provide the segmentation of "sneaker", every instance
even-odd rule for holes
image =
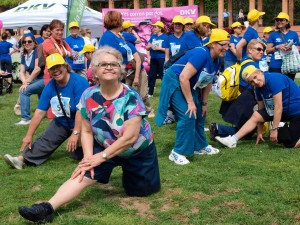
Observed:
[[[154,96],[149,94],[148,93],[148,98],[152,98]]]
[[[217,124],[215,123],[211,123],[209,126],[210,137],[209,135],[210,140],[214,140],[217,135],[218,137],[218,133]]]
[[[51,204],[47,202],[45,202],[38,204],[34,204],[29,208],[24,206],[20,206],[19,209],[19,214],[24,218],[30,221],[38,223],[51,223],[52,221],[52,215],[54,211]]]
[[[155,116],[154,110],[151,110],[148,115],[148,118],[154,118]]]
[[[235,148],[237,143],[237,141],[230,135],[231,136],[223,137],[224,138],[217,136],[214,138],[220,143],[230,148]]]
[[[175,119],[173,112],[170,110],[167,111],[167,116],[163,123],[163,125],[167,124],[171,124],[175,122],[176,122]]]
[[[200,150],[194,151],[194,154],[199,155],[207,154],[209,155],[218,154],[220,152],[219,149],[215,148],[210,145],[208,145],[208,146]]]
[[[20,119],[22,120],[14,124],[18,126],[23,125],[29,125],[31,121],[32,120],[26,120]]]
[[[16,169],[21,170],[22,170],[25,163],[22,161],[17,158],[19,157],[12,157],[11,155],[7,154],[4,156],[4,160],[7,161],[5,162]]]
[[[172,150],[169,156],[169,160],[174,161],[176,164],[181,165],[185,165],[190,163],[191,162],[187,159],[186,158],[186,157],[175,152],[173,151],[175,150]]]
[[[19,116],[20,114],[21,116],[21,109],[19,104],[17,104],[14,106],[14,110],[15,114]]]

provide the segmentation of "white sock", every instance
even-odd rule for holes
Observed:
[[[236,135],[235,133],[232,137],[232,139],[233,137],[236,142],[240,139],[236,136]]]

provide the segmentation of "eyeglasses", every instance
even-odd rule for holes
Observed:
[[[277,22],[282,22],[286,20],[284,19],[278,19],[278,18],[274,20]]]
[[[108,62],[104,62],[100,63],[96,66],[102,69],[107,69],[109,65],[112,69],[115,69],[120,68],[120,64],[118,62],[114,62],[106,63]]]
[[[223,43],[215,42],[222,47],[228,47],[229,49],[230,45],[226,43],[227,44],[221,44]]]
[[[23,42],[22,40],[22,44],[30,44],[34,42],[31,40],[27,40],[29,41],[24,40]]]
[[[259,47],[257,48],[254,47],[254,49],[255,49],[260,52],[260,51],[264,51],[264,49]]]

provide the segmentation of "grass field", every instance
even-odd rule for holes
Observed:
[[[255,138],[240,141],[238,147],[234,149],[225,148],[215,142],[210,142],[213,146],[218,147],[221,151],[218,155],[189,157],[191,164],[184,166],[176,165],[168,160],[168,155],[173,146],[175,137],[175,123],[159,128],[155,125],[153,119],[149,119],[154,131],[160,166],[162,190],[158,193],[144,198],[130,198],[125,195],[121,183],[121,168],[114,170],[109,185],[103,185],[97,184],[87,189],[74,201],[56,211],[53,224],[120,224],[124,225],[135,224],[270,224],[300,224],[300,194],[299,183],[300,179],[299,166],[300,151],[293,149],[286,149],[279,145],[270,143],[267,138],[266,142],[255,146]],[[76,166],[76,162],[67,155],[64,144],[55,152],[47,162],[38,167],[28,167],[20,171],[11,168],[1,159],[0,164],[0,181],[1,185],[0,198],[0,224],[30,224],[20,217],[17,211],[18,206],[23,205],[28,206],[36,202],[48,200],[65,180],[69,178],[71,173]],[[17,98],[17,84],[13,94],[0,96],[0,107],[1,123],[0,136],[1,140],[0,159],[7,153],[17,155],[28,126],[17,126],[13,124],[21,119],[12,112]],[[210,122],[221,122],[221,118],[218,113],[220,101],[212,92],[208,102],[209,114],[206,121],[206,128]],[[157,108],[159,82],[153,99],[150,99]],[[49,122],[45,118],[36,134],[40,134]],[[38,99],[33,95],[32,100],[32,112]]]

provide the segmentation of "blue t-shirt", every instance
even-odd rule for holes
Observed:
[[[172,56],[176,54],[180,51],[181,44],[184,36],[185,34],[186,33],[182,33],[182,34],[178,39],[174,34],[170,34],[168,37],[168,45],[167,49],[168,47],[170,54],[170,56]]]
[[[167,48],[168,46],[168,36],[166,34],[162,34],[159,36],[155,34],[154,35],[153,34],[148,42],[149,43],[153,44],[152,45],[164,48]],[[150,52],[151,59],[152,58],[165,58],[165,52],[158,50],[153,50],[151,47]]]
[[[189,51],[176,62],[173,64],[171,68],[176,75],[179,76],[187,63],[190,62],[197,71],[195,75],[190,79],[191,88],[194,88],[198,80],[204,78],[203,79],[203,86],[205,86],[212,82],[214,76],[218,71],[220,69],[221,63],[221,58],[218,58],[213,61],[210,55],[210,50],[206,47],[202,47],[200,48],[196,48]]]
[[[229,48],[226,52],[224,59],[226,61],[232,61],[237,62],[237,58]],[[234,46],[236,46],[238,42],[243,38],[241,37],[237,37],[234,35],[230,35],[230,44],[234,44]]]
[[[11,56],[9,54],[10,50],[9,49],[14,45],[9,42],[5,41],[0,41],[0,61],[3,60],[11,61]]]
[[[132,50],[130,48],[124,41],[122,38],[117,36],[109,30],[107,30],[103,35],[101,38],[99,45],[100,46],[109,46],[114,48],[121,52],[121,53],[123,57],[123,64],[127,65],[129,60],[130,62],[133,58]]]
[[[38,57],[38,48],[35,48],[27,58],[27,55],[23,54],[21,58],[21,64],[24,65],[25,69],[25,71],[29,73],[30,76],[35,67],[35,61]],[[44,74],[44,70],[42,68],[39,74],[36,78],[39,79],[43,78]],[[28,58],[28,60],[25,59]]]
[[[47,111],[49,107],[50,107],[57,121],[64,126],[70,129],[74,129],[75,118],[76,110],[77,112],[76,105],[78,104],[82,94],[84,90],[88,88],[89,84],[87,80],[76,73],[70,72],[70,78],[66,86],[62,87],[58,86],[55,80],[53,79],[46,85],[43,91],[39,100],[38,106],[37,108],[44,111]],[[61,109],[54,85],[56,85],[57,88],[68,119],[64,117],[64,113]]]
[[[268,43],[272,43],[274,46],[274,47],[281,44],[288,43],[291,41],[295,42],[294,43],[294,45],[298,46],[299,44],[299,39],[298,34],[294,31],[289,30],[286,34],[282,33],[281,33],[283,36],[285,40],[285,42],[282,38],[280,34],[280,32],[276,31],[271,33],[268,40]],[[280,53],[280,50],[276,50],[272,55],[270,63],[270,68],[281,68],[282,62],[282,57]]]
[[[298,85],[293,81],[285,75],[278,73],[274,73],[264,72],[265,80],[265,85],[262,87],[256,88],[256,94],[258,101],[264,101],[265,106],[268,113],[268,108],[272,110],[274,107],[273,96],[281,92],[282,92],[283,111],[283,115],[287,116],[300,115],[300,89]]]
[[[126,32],[122,32],[122,35],[127,43],[130,43],[135,44],[135,43],[137,39],[133,34]]]
[[[252,65],[259,69],[259,63],[254,61],[250,61],[252,62],[249,62],[242,66],[240,72],[240,86],[245,87],[246,87],[251,90],[252,88],[253,90],[253,86],[249,85],[246,81],[243,80],[242,75],[243,71],[247,66]],[[247,55],[246,56],[242,58],[240,62],[242,63],[244,61],[249,59],[253,60]]]
[[[81,70],[85,69],[85,63],[84,54],[81,54],[79,53],[83,48],[85,44],[85,43],[84,39],[80,36],[74,37],[71,35],[64,40],[68,43],[72,50],[78,52],[79,56],[77,59],[73,59],[73,60],[67,57],[66,60],[73,70]]]
[[[197,47],[202,47],[204,44],[200,36],[200,39],[193,30],[190,31],[185,33],[184,37],[183,37],[181,46],[180,47],[180,51],[186,50],[187,49],[191,49]]]
[[[249,26],[244,34],[243,39],[245,39],[247,43],[247,44],[253,39],[259,39],[260,41],[260,38],[257,31],[253,28]],[[242,57],[246,56],[247,54],[247,46],[246,44],[243,48],[242,53]]]
[[[38,37],[35,39],[38,44],[40,44],[44,42],[44,39],[42,37]]]

